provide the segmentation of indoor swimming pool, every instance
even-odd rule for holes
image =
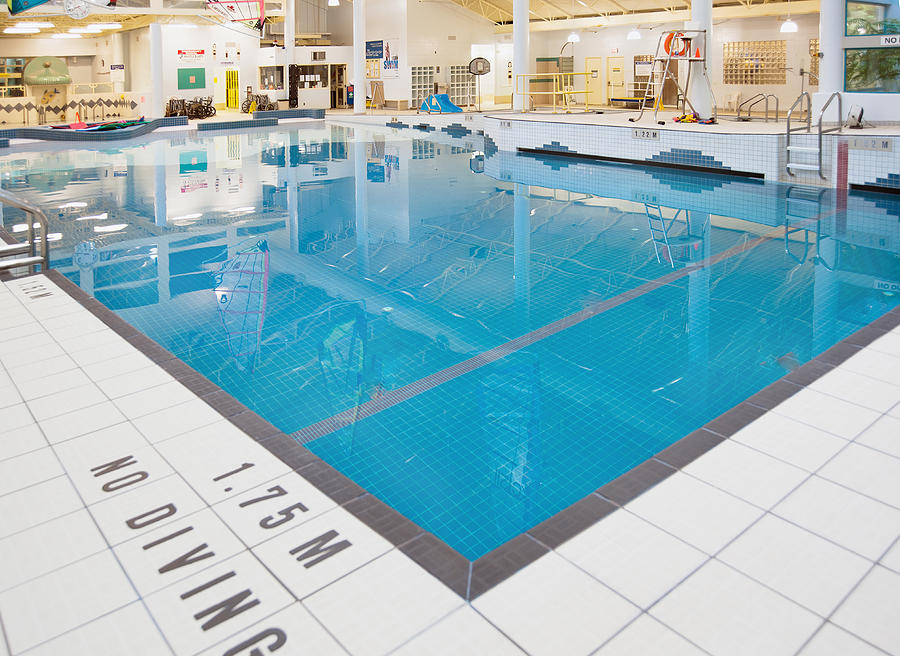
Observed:
[[[316,127],[197,136],[160,136],[111,148],[25,150],[0,157],[1,184],[45,208],[51,220],[51,265],[117,314],[373,494],[472,561],[594,491],[816,356],[900,303],[900,197],[767,183],[760,180],[498,152],[485,138],[325,123]],[[23,216],[5,207],[1,223],[10,234],[24,231]]]

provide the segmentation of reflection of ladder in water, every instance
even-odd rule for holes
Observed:
[[[785,253],[799,264],[803,264],[808,256],[810,245],[810,231],[815,232],[817,245],[821,234],[820,229],[823,199],[828,190],[821,187],[801,185],[792,185],[787,188],[785,195]],[[792,252],[790,242],[791,236],[801,231],[805,232],[803,238],[803,254],[799,257]]]
[[[663,257],[660,252],[660,247],[662,247],[664,256],[667,262],[675,269],[675,263],[671,248],[669,241],[669,231],[683,213],[685,222],[687,221],[687,213],[685,209],[680,209],[670,218],[666,218],[663,213],[660,205],[645,203],[645,209],[648,219],[648,223],[655,251],[656,257],[659,263],[663,263]]]

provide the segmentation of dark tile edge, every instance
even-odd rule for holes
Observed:
[[[65,292],[162,367],[298,474],[388,541],[465,600],[473,600],[509,578],[525,567],[664,480],[835,367],[840,362],[900,325],[900,305],[792,372],[582,499],[474,561],[470,561],[444,542],[372,495],[234,398],[214,383],[133,327],[54,269],[43,273]]]

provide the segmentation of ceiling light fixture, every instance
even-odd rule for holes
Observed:
[[[90,28],[95,28],[103,30],[119,29],[123,26],[117,22],[111,22],[109,23],[93,23],[86,26]]]
[[[97,28],[83,27],[79,27],[77,28],[70,28],[67,32],[74,34],[96,34],[101,33],[103,31]]]
[[[128,227],[128,224],[111,224],[113,225],[99,226],[94,226],[93,229],[94,232],[101,233],[116,232]]]
[[[78,39],[82,38],[82,34],[64,33],[51,34],[51,38],[56,39]]]
[[[780,33],[794,33],[798,32],[798,25],[792,20],[789,18],[783,22],[780,28]]]
[[[327,3],[329,7],[336,7],[340,6],[339,0],[328,0],[328,3]]]
[[[643,37],[640,32],[637,28],[633,28],[627,35],[626,40],[639,40]]]
[[[15,23],[14,27],[32,28],[45,29],[49,29],[55,27],[53,23],[49,22],[33,21],[23,21]]]
[[[36,34],[40,32],[40,29],[36,28],[28,27],[8,27],[3,30],[3,34]]]
[[[580,37],[578,33],[574,32],[573,32],[569,34],[568,38],[568,42],[576,43],[580,42]]]

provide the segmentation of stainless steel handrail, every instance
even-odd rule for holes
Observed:
[[[823,157],[822,153],[823,139],[823,134],[833,132],[841,132],[843,120],[842,103],[842,98],[841,93],[836,91],[831,94],[822,107],[819,113],[817,122],[818,126],[818,161],[820,178],[826,179],[822,171],[823,167]],[[823,131],[822,123],[825,112],[835,97],[838,99],[838,122],[836,127],[825,129]]]
[[[739,104],[736,119],[738,120],[752,120],[751,113],[752,107],[761,102],[765,101],[765,122],[769,122],[769,99],[772,98],[775,100],[775,119],[777,123],[779,112],[779,100],[777,96],[773,94],[767,94],[759,93],[755,95]],[[741,109],[747,104],[747,115],[745,119],[741,115]]]
[[[27,230],[27,235],[29,246],[29,253],[31,257],[36,257],[34,227],[35,218],[40,226],[40,253],[42,270],[47,270],[49,263],[49,252],[48,235],[49,223],[47,217],[39,207],[6,190],[0,189],[0,203],[23,210],[28,215]],[[35,267],[33,263],[29,266],[30,272],[35,273]]]
[[[811,132],[811,98],[809,92],[803,91],[797,98],[792,105],[787,114],[786,121],[786,139],[785,143],[786,163],[785,170],[791,176],[795,175],[791,170],[790,164],[791,142],[791,133],[802,130],[803,126],[791,128],[791,121],[795,110],[799,104],[801,112],[803,112],[803,100],[806,99],[806,131]]]

